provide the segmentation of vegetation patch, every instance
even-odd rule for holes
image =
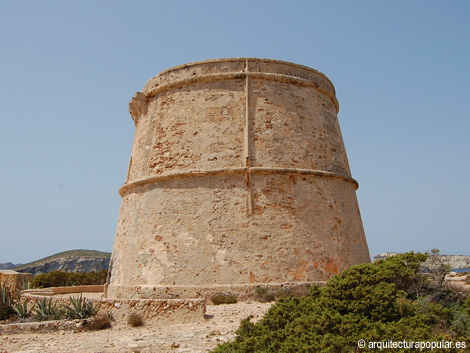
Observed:
[[[142,315],[136,312],[134,312],[130,314],[128,318],[128,325],[135,327],[142,326],[144,322],[143,321]]]
[[[254,298],[260,302],[271,302],[275,300],[275,296],[273,292],[271,291],[266,287],[258,286],[255,291],[256,294]]]
[[[88,273],[84,272],[76,272],[54,271],[45,274],[41,274],[34,277],[31,282],[30,286],[33,288],[40,288],[57,287],[72,286],[95,285],[101,285],[105,284],[107,276],[108,270],[104,270],[96,272],[93,271]]]
[[[57,320],[64,316],[64,312],[59,309],[55,303],[54,304],[51,298],[47,299],[43,298],[36,302],[35,306],[32,310],[34,314],[35,319],[38,321]]]
[[[10,290],[7,286],[3,286],[0,282],[0,320],[6,320],[12,316],[14,312],[13,307],[13,296]]]
[[[23,322],[53,320],[74,319],[84,319],[95,316],[98,311],[97,305],[81,296],[69,298],[71,304],[69,306],[61,305],[59,307],[49,299],[43,298],[30,303],[26,298],[21,299],[18,293],[13,294],[8,288],[0,285],[0,321],[9,322]]]
[[[235,296],[231,294],[223,293],[217,293],[213,295],[212,295],[210,299],[211,301],[214,305],[227,304],[233,304],[237,302],[237,300]]]
[[[94,317],[88,320],[87,321],[84,327],[87,330],[95,331],[97,330],[101,330],[112,327],[111,320],[110,316],[102,314]]]
[[[68,319],[82,319],[94,316],[97,314],[98,310],[97,305],[90,301],[80,295],[81,296],[75,297],[70,297],[71,306],[62,306],[65,310],[65,317]]]
[[[364,342],[403,341],[458,341],[470,344],[470,300],[467,293],[448,286],[443,281],[444,275],[438,265],[432,274],[421,274],[419,270],[428,255],[411,252],[371,263],[354,266],[331,278],[324,287],[310,287],[310,296],[302,298],[290,297],[282,299],[272,306],[264,318],[254,325],[248,317],[242,321],[235,340],[218,346],[214,352],[300,352],[349,353],[358,351],[358,342],[361,338]],[[462,349],[446,349],[446,352],[461,352]],[[420,350],[406,349],[406,353]],[[366,347],[363,352],[373,351]],[[405,352],[396,348],[395,352]]]
[[[285,298],[289,297],[293,295],[292,291],[288,288],[275,291],[269,289],[268,287],[258,286],[255,290],[255,297],[254,295],[255,300],[256,300],[260,302],[270,302],[281,299],[281,298]]]

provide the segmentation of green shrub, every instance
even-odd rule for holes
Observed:
[[[463,308],[468,312],[466,313],[470,314],[470,294],[466,299],[463,305],[462,304],[462,308]]]
[[[233,304],[237,302],[237,300],[235,296],[231,294],[221,293],[217,293],[213,295],[212,295],[210,299],[214,305],[227,304]]]
[[[258,323],[254,324],[248,318],[242,321],[234,341],[220,345],[214,352],[307,352],[342,353],[357,352],[357,340],[374,341],[434,341],[439,342],[443,339],[470,342],[469,330],[470,321],[467,309],[469,299],[462,300],[462,293],[457,294],[445,286],[443,281],[431,283],[425,275],[419,273],[421,263],[426,260],[426,255],[420,254],[408,253],[372,263],[354,266],[331,278],[324,287],[311,287],[309,296],[303,298],[289,297],[279,300]],[[453,302],[443,297],[442,292],[451,294]],[[445,352],[456,352],[460,350],[450,350]]]
[[[453,308],[452,312],[451,327],[452,331],[458,335],[464,337],[470,337],[470,315],[465,308],[456,306],[458,307]]]
[[[273,294],[267,287],[257,286],[255,290],[255,299],[260,302],[270,302],[275,300],[274,292]]]
[[[290,288],[284,288],[286,289],[281,289],[278,291],[277,291],[275,295],[276,299],[286,298],[294,295],[294,294]]]
[[[103,270],[95,273],[94,271],[88,273],[84,272],[70,272],[70,273],[63,271],[53,271],[45,274],[41,274],[34,277],[31,282],[31,287],[34,288],[60,287],[65,286],[72,286],[95,285],[101,285],[105,284],[107,276],[107,270]]]
[[[283,288],[277,291],[271,290],[267,287],[261,286],[257,286],[255,290],[254,299],[260,302],[271,302],[282,298],[286,298],[294,295],[294,294],[290,288]],[[299,296],[299,293],[296,294]],[[300,296],[304,296],[302,295],[300,294]]]
[[[47,273],[38,275],[33,278],[30,285],[34,288],[40,288],[55,287],[66,286],[68,274],[63,271],[54,271]]]

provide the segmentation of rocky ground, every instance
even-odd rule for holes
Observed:
[[[259,320],[270,307],[272,303],[246,302],[227,305],[208,305],[205,318],[193,323],[155,326],[132,327],[121,325],[116,325],[109,329],[99,331],[87,332],[57,331],[59,332],[37,334],[29,333],[0,336],[0,353],[20,352],[24,353],[51,352],[142,352],[208,352],[221,342],[234,338],[234,333],[242,319],[252,315],[254,321]]]

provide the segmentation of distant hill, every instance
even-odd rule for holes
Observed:
[[[68,272],[83,272],[100,271],[104,269],[108,269],[111,253],[92,250],[71,250],[58,253],[39,260],[35,261],[12,268],[16,271],[26,273],[32,273],[34,276],[43,273],[47,273],[58,270]]]
[[[470,269],[470,256],[466,255],[444,255],[440,254],[435,256],[437,256],[440,258],[443,263],[449,265],[452,270],[465,269]],[[397,255],[400,253],[390,252],[384,252],[386,253],[377,254],[373,255],[374,261]],[[425,268],[429,266],[430,263],[428,259],[423,265]]]
[[[22,265],[20,264],[14,264],[10,262],[6,262],[8,263],[0,263],[0,269],[9,269]]]

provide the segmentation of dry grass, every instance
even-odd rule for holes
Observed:
[[[88,320],[87,321],[85,325],[85,329],[90,331],[101,330],[112,327],[110,317],[107,315],[99,315],[97,316],[92,318]]]
[[[134,312],[130,314],[128,318],[128,325],[135,327],[142,326],[144,322],[143,321],[142,315],[136,312]]]

